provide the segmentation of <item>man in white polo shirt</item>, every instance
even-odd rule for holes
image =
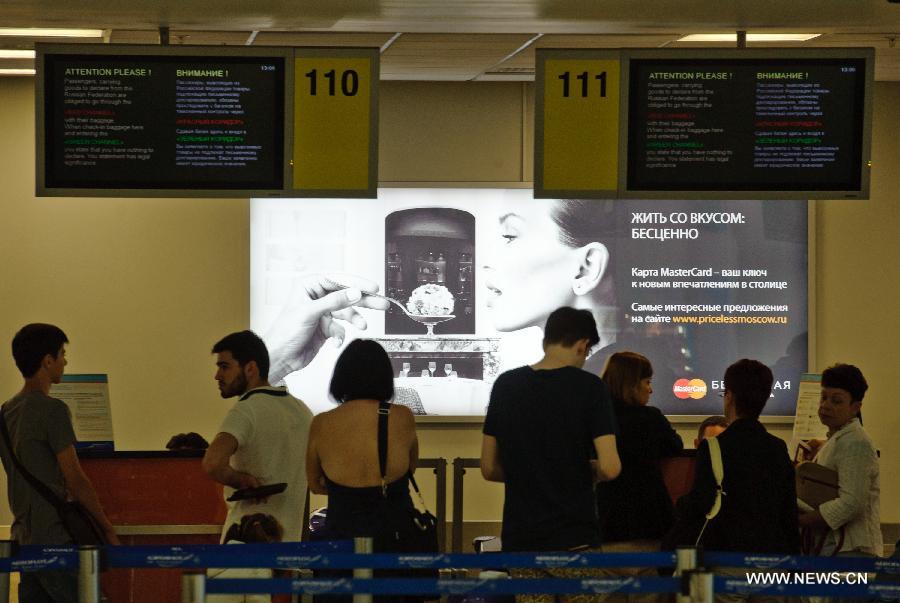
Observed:
[[[244,515],[250,513],[269,513],[281,522],[285,541],[300,541],[304,506],[307,490],[305,459],[309,428],[313,415],[303,402],[289,395],[286,388],[269,386],[269,355],[264,342],[252,331],[246,330],[228,335],[213,346],[212,353],[217,354],[216,363],[218,369],[215,376],[222,398],[240,397],[228,413],[203,459],[203,469],[214,479],[224,485],[226,499],[233,490],[282,482],[287,482],[287,490],[262,501],[247,500],[230,503],[223,533]]]

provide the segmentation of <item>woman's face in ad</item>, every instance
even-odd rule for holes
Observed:
[[[514,210],[500,215],[496,235],[485,266],[485,282],[487,289],[487,305],[490,310],[495,328],[500,331],[511,331],[531,326],[543,326],[547,316],[558,307],[572,304],[574,298],[573,283],[579,272],[580,261],[578,250],[561,243],[559,227],[551,218],[554,200],[535,200],[515,206]]]

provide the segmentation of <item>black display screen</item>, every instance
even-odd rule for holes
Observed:
[[[279,190],[284,187],[285,71],[287,66],[284,56],[196,56],[104,54],[47,54],[43,58],[43,104],[38,106],[44,113],[44,187],[48,189],[98,189]]]
[[[631,191],[857,191],[861,190],[866,62],[864,58],[763,59],[634,59],[630,59],[627,176],[627,188]]]

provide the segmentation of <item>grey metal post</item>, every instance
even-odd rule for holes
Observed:
[[[306,568],[301,568],[292,570],[292,578],[302,580],[307,579],[311,579],[315,578],[313,570]],[[313,603],[313,595],[308,593],[298,595],[294,595],[293,603]]]
[[[8,603],[10,592],[10,573],[5,572],[0,574],[0,603]],[[13,541],[7,540],[0,540],[0,559],[7,559],[12,556]]]
[[[374,553],[373,538],[354,538],[354,552],[357,554],[370,554]],[[361,579],[372,578],[375,572],[370,568],[353,568],[353,579]],[[353,603],[372,603],[373,598],[372,594],[353,594]]]
[[[206,577],[204,572],[183,572],[181,582],[181,603],[205,603],[206,599],[205,591]]]
[[[676,566],[674,575],[677,577],[685,575],[688,572],[696,569],[698,565],[698,551],[696,547],[680,547],[676,549]],[[689,595],[685,593],[682,591],[677,594],[676,599],[677,603],[688,603],[692,600]]]
[[[78,550],[79,563],[78,574],[78,599],[79,603],[100,603],[99,575],[100,571],[100,549],[96,546],[80,546]]]
[[[463,518],[463,493],[465,468],[464,464],[467,459],[457,457],[452,462],[453,467],[452,484],[452,490],[453,508],[451,522],[451,544],[450,551],[454,553],[462,552]]]
[[[291,577],[295,580],[310,580],[316,576],[311,569],[307,568],[291,569]],[[312,595],[308,593],[301,594],[293,594],[291,601],[293,603],[312,603],[313,601]]]
[[[714,599],[714,576],[712,572],[706,571],[692,571],[689,576],[690,582],[690,600],[694,603],[713,603]]]

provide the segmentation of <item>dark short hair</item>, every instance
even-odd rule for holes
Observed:
[[[31,323],[23,327],[17,332],[12,341],[12,352],[15,362],[23,377],[28,378],[34,376],[38,371],[45,356],[49,354],[56,360],[63,345],[68,343],[67,336],[60,328],[50,324],[40,323]]]
[[[741,359],[727,368],[724,377],[724,384],[725,390],[731,392],[738,416],[743,417],[758,418],[769,399],[773,384],[773,374],[770,368],[758,361],[750,359]]]
[[[283,535],[283,528],[276,518],[269,514],[255,513],[242,516],[239,521],[232,524],[226,532],[224,542],[235,541],[245,543],[256,543],[281,542]]]
[[[638,353],[629,351],[613,353],[608,359],[602,377],[608,388],[612,397],[628,404],[635,403],[635,390],[643,379],[651,378],[653,374],[652,365],[646,357]]]
[[[827,368],[823,371],[821,381],[822,387],[826,387],[842,389],[849,393],[853,401],[861,402],[868,388],[868,384],[859,368],[854,365],[839,363]]]
[[[165,447],[170,450],[204,450],[208,448],[209,444],[205,438],[196,432],[191,432],[187,433],[180,433],[172,436]]]
[[[568,347],[583,339],[589,339],[589,348],[599,343],[599,336],[593,315],[589,310],[564,307],[556,308],[549,316],[546,322],[543,341],[544,345],[558,344]]]
[[[392,399],[394,395],[393,370],[389,357],[383,347],[373,340],[359,339],[352,341],[337,359],[329,387],[330,394],[336,401],[341,402],[357,399],[372,399],[380,401],[387,401]]]
[[[698,433],[697,440],[703,440],[707,428],[715,426],[726,428],[730,425],[724,416],[718,415],[710,416],[703,420],[698,429]]]
[[[227,335],[213,346],[212,353],[217,354],[228,350],[241,367],[252,361],[256,362],[261,380],[267,380],[269,371],[270,363],[267,347],[261,338],[251,330],[244,330]]]

